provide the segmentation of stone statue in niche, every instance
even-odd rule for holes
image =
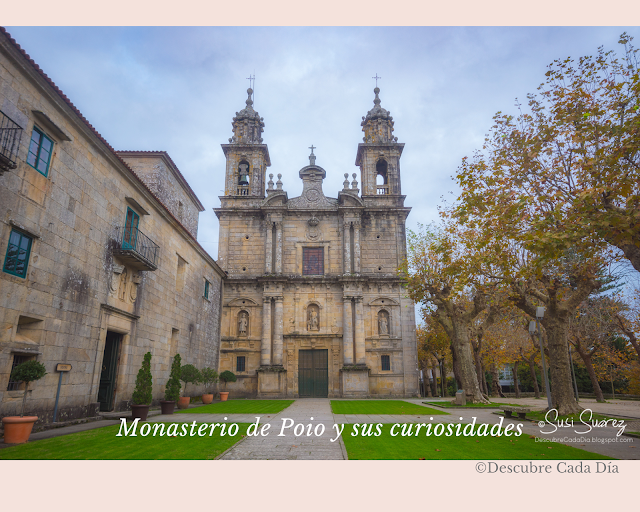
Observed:
[[[319,309],[317,305],[309,305],[307,312],[307,331],[319,331]]]
[[[382,336],[389,335],[389,317],[388,312],[383,310],[378,313],[378,319],[379,335]]]
[[[238,319],[238,335],[241,336],[247,336],[248,322],[248,315],[245,311],[241,311],[239,314]]]

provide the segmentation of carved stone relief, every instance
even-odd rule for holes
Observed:
[[[121,274],[125,268],[123,265],[113,264],[113,273],[110,286],[110,294],[115,297],[117,294],[120,284]]]
[[[309,227],[306,233],[306,238],[311,241],[318,241],[322,239],[322,233],[320,228],[318,227],[320,222],[318,218],[317,219],[314,214],[307,222]]]
[[[113,266],[113,271],[109,291],[110,296],[128,304],[134,304],[138,296],[137,288],[142,281],[142,275],[138,272],[133,272],[123,265],[115,264]]]

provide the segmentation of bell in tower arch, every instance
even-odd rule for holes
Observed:
[[[248,164],[242,162],[239,166],[239,180],[238,182],[239,186],[247,186],[249,185]]]

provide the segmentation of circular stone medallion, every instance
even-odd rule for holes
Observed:
[[[307,200],[311,202],[317,202],[320,198],[320,193],[318,190],[312,189],[308,191],[307,190],[306,196]]]

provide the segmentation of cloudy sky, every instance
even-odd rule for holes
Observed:
[[[211,208],[219,206],[226,160],[220,147],[231,135],[231,119],[245,104],[249,74],[256,74],[254,107],[265,120],[264,142],[268,144],[272,163],[269,173],[280,174],[290,198],[300,195],[302,185],[297,172],[308,163],[309,145],[316,146],[317,163],[327,171],[324,187],[325,196],[337,197],[346,173],[356,172],[355,159],[358,142],[362,142],[361,119],[373,105],[374,75],[378,74],[382,106],[391,112],[395,121],[395,135],[406,144],[401,162],[402,188],[408,206],[413,208],[407,227],[436,220],[438,203],[455,198],[457,190],[451,178],[463,157],[480,148],[496,111],[515,112],[515,98],[523,100],[543,81],[547,65],[555,59],[594,54],[600,45],[617,51],[619,35],[625,31],[640,40],[640,28],[521,27],[315,28],[221,27],[183,28],[122,28],[6,27],[13,37],[43,69],[114,148],[121,150],[167,150],[207,210],[200,215],[199,242],[217,258],[218,222]]]

